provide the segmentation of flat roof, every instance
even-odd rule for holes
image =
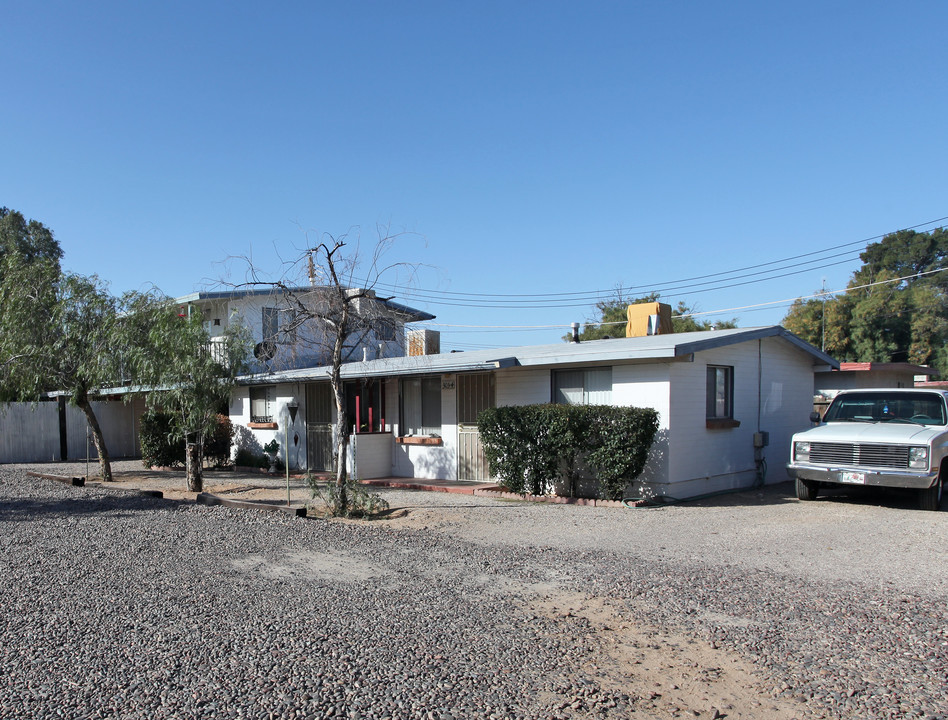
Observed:
[[[173,298],[175,303],[197,303],[203,301],[213,301],[228,300],[253,297],[279,296],[281,292],[272,288],[262,289],[254,289],[249,288],[218,291],[201,291]],[[436,315],[391,300],[374,297],[369,299],[373,300],[399,313],[411,317],[413,322],[432,320],[436,318]],[[317,287],[305,286],[288,287],[287,291],[302,293],[317,289]]]
[[[694,353],[770,337],[780,337],[813,357],[813,364],[839,368],[837,361],[778,325],[766,327],[725,329],[630,338],[617,338],[576,343],[562,343],[430,355],[397,357],[345,363],[341,367],[341,376],[348,379],[358,378],[488,371],[511,367],[528,367],[585,364],[626,361],[638,362],[688,360]],[[324,366],[243,376],[241,384],[273,384],[285,382],[300,382],[326,379],[331,368]]]

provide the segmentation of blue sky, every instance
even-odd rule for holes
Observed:
[[[946,4],[941,2],[652,3],[632,2],[327,2],[7,3],[0,66],[5,80],[0,202],[50,226],[65,251],[64,268],[104,278],[115,293],[156,285],[171,296],[184,294],[242,274],[229,257],[252,256],[257,267],[273,272],[311,237],[349,232],[369,252],[379,225],[404,233],[386,259],[424,264],[413,286],[397,299],[436,314],[444,350],[554,342],[572,321],[591,319],[596,293],[609,298],[620,285],[638,295],[659,287],[665,300],[712,312],[772,302],[846,285],[864,241],[910,225],[930,229],[948,223],[946,188]],[[780,323],[788,307],[781,304],[720,313],[744,326]]]

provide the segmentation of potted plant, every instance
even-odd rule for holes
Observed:
[[[263,446],[263,450],[270,457],[270,463],[269,472],[276,472],[276,465],[279,448],[279,444],[275,438]]]

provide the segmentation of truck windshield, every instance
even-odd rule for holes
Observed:
[[[857,392],[840,394],[833,402],[823,418],[824,422],[910,422],[927,425],[946,425],[946,412],[944,400],[941,395],[934,393],[913,393],[892,391],[888,392],[861,393]]]

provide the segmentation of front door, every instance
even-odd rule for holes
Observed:
[[[306,428],[307,450],[307,469],[312,472],[329,472],[333,470],[332,463],[332,443],[333,439],[332,420],[333,394],[329,382],[306,384]]]
[[[480,412],[495,405],[494,373],[471,373],[457,375],[458,434],[458,479],[464,481],[473,481],[486,482],[490,480],[490,474],[480,438],[476,419]]]

